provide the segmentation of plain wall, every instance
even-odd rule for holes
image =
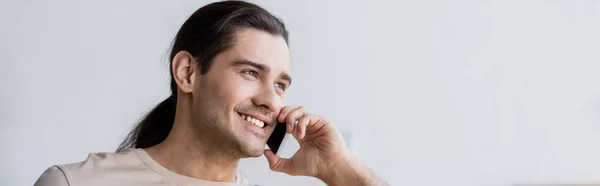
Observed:
[[[294,84],[286,95],[286,103],[304,105],[313,112],[329,117],[339,128],[352,134],[356,155],[382,178],[392,185],[502,186],[517,183],[600,183],[600,25],[600,0],[518,0],[330,1],[290,1],[257,1],[286,22],[291,32],[292,70]],[[52,165],[83,161],[89,152],[109,152],[114,150],[136,122],[155,105],[168,96],[168,48],[176,32],[188,16],[207,1],[147,1],[3,0],[0,5],[0,136],[2,153],[0,159],[0,185],[31,185],[45,169]],[[319,180],[271,172],[264,157],[242,160],[240,168],[250,179],[252,184],[269,185],[319,185]]]

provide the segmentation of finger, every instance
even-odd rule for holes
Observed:
[[[288,122],[286,122],[286,132],[288,133],[292,133],[294,131],[294,127],[296,122],[293,122],[293,124]]]
[[[265,149],[264,154],[269,164],[271,170],[275,171],[280,172],[286,173],[291,175],[293,173],[293,169],[291,160],[284,158],[282,158],[274,154],[270,149]]]
[[[300,106],[286,106],[283,108],[281,110],[278,116],[277,120],[280,122],[285,122],[285,119],[288,114],[293,110],[294,110]]]
[[[299,139],[303,139],[306,134],[306,128],[308,124],[309,124],[311,120],[309,119],[311,118],[310,115],[303,115],[298,121],[296,125],[297,130],[298,128],[298,133]]]
[[[297,107],[297,108],[293,110],[286,116],[286,120],[285,120],[288,126],[286,126],[292,129],[287,131],[290,133],[292,133],[300,131],[301,130],[296,130],[297,128],[297,120],[305,114],[306,110],[302,107]]]
[[[326,126],[329,127],[333,128],[335,131],[335,126],[331,125],[328,120],[324,118],[321,116],[312,114],[308,114],[309,119],[310,117],[310,122],[307,124],[306,128],[306,132],[310,134],[320,130],[322,128]]]

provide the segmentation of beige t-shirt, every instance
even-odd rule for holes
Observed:
[[[248,180],[238,172],[236,181],[231,183],[223,182],[213,182],[190,177],[178,174],[163,167],[152,159],[143,149],[131,148],[118,153],[91,153],[85,161],[64,165],[56,165],[49,168],[40,176],[34,185],[37,186],[143,186],[183,186],[187,185],[202,186],[248,186]]]

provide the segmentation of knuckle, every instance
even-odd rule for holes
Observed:
[[[285,106],[282,110],[281,112],[285,114],[289,112],[290,111],[292,107],[288,106]]]
[[[292,106],[288,106],[285,108],[289,111],[294,110],[299,107],[297,105],[293,105]]]
[[[301,106],[297,109],[303,112],[304,113],[309,113],[307,108],[306,108],[302,106]]]
[[[311,117],[316,120],[317,123],[329,123],[329,120],[326,118],[319,115],[311,114]]]
[[[302,124],[300,125],[306,126],[307,125],[309,120],[305,118],[303,118],[302,122],[298,122]]]

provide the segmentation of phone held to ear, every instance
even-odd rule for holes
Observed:
[[[276,155],[281,146],[283,141],[286,134],[286,124],[281,122],[279,122],[275,127],[275,128],[273,132],[267,141],[267,144],[269,148]]]

